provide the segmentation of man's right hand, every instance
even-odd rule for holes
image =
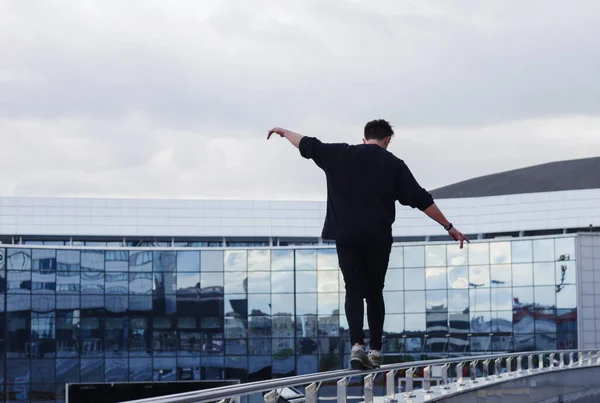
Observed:
[[[452,239],[456,241],[460,241],[460,247],[462,250],[464,242],[470,243],[469,239],[458,230],[457,229],[453,227],[448,232],[448,233]]]

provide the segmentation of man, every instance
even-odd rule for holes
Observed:
[[[395,132],[386,120],[374,120],[365,125],[363,144],[357,145],[323,143],[316,138],[306,136],[281,128],[269,130],[267,140],[274,133],[284,137],[297,147],[304,158],[311,159],[325,172],[327,183],[327,210],[322,236],[325,240],[335,240],[339,263],[344,279],[346,291],[345,308],[352,344],[350,363],[353,369],[378,368],[382,362],[382,336],[385,312],[383,289],[392,243],[392,225],[395,220],[395,202],[419,209],[446,229],[453,239],[460,242],[460,249],[469,240],[448,221],[434,202],[432,196],[420,186],[405,163],[386,150]],[[364,299],[367,304],[367,316],[370,333],[369,351],[367,355],[363,329]]]

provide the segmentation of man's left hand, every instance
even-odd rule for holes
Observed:
[[[469,239],[458,230],[455,228],[451,228],[448,232],[451,238],[455,240],[456,241],[460,241],[460,247],[462,250],[464,242],[470,243]]]
[[[282,137],[286,137],[285,136],[288,131],[285,129],[277,127],[271,129],[268,133],[267,139],[271,139],[270,138],[274,133],[278,134]]]

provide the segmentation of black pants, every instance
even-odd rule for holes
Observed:
[[[342,243],[337,243],[337,251],[339,263],[344,279],[346,292],[345,303],[345,310],[350,332],[351,344],[365,344],[363,327],[364,309],[364,299],[367,304],[367,316],[370,334],[370,349],[381,350],[382,346],[382,337],[385,313],[385,308],[383,296],[383,290],[391,249],[391,243],[376,244]]]

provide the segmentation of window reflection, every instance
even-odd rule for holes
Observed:
[[[225,271],[246,271],[248,267],[248,254],[243,250],[229,250],[225,252]],[[223,263],[223,252],[219,251],[205,251],[201,253],[208,265],[208,271],[222,271]],[[207,254],[206,258],[203,254]],[[204,265],[201,267],[204,269]]]
[[[339,278],[338,280],[339,271],[319,271],[317,276],[318,292],[338,292]]]
[[[537,262],[533,264],[534,273],[534,277],[533,275],[535,285],[554,285],[555,281],[555,266],[554,262],[547,262],[541,263]]]
[[[576,285],[566,285],[559,289],[557,288],[556,298],[557,308],[566,309],[570,309],[575,310],[577,306],[577,302]]]
[[[187,272],[191,272],[200,273],[200,252],[196,251],[178,251],[176,257],[177,263],[177,273]]]
[[[252,250],[248,251],[248,271],[271,271],[271,257],[270,252],[267,248],[263,250]]]
[[[489,247],[489,243],[472,243],[467,246],[469,261],[469,265],[486,265],[490,263]]]
[[[424,313],[420,314],[405,314],[405,331],[408,333],[413,332],[417,332],[424,333],[426,330],[426,317]]]
[[[404,269],[389,269],[386,274],[385,285],[384,289],[389,291],[396,290],[404,290]],[[342,291],[345,289],[341,286],[340,289]],[[343,281],[343,277],[341,274],[340,277]]]
[[[446,313],[448,309],[447,292],[446,290],[438,290],[434,291],[426,291],[426,308],[428,312],[433,310],[436,311],[442,310]]]
[[[510,264],[512,260],[511,257],[511,242],[490,242],[490,260],[491,264]]]
[[[426,246],[426,267],[446,267],[446,245],[432,245],[430,246]]]
[[[318,293],[318,314],[322,316],[337,315],[339,314],[339,297],[338,293]]]
[[[30,271],[32,262],[31,259],[31,250],[27,249],[7,249],[7,270],[18,271]]]
[[[425,251],[423,246],[405,246],[404,249],[404,267],[409,268],[425,267]]]
[[[317,253],[317,268],[319,271],[324,270],[339,270],[338,259],[336,249],[320,249]]]
[[[460,249],[457,245],[447,245],[447,264],[450,266],[463,266],[467,265],[467,248]]]
[[[405,291],[405,300],[406,312],[411,313],[421,312],[425,312],[425,291]]]
[[[302,315],[315,314],[317,313],[317,293],[313,294],[297,294],[295,300],[296,298],[296,315],[298,316]]]
[[[398,246],[393,246],[391,250],[388,267],[391,268],[403,268],[404,263],[403,258],[404,260],[403,253],[403,248]]]
[[[404,302],[404,292],[400,291],[384,291],[384,302],[385,300],[386,313],[405,313]]]
[[[317,276],[316,272],[304,272],[296,271],[296,293],[309,293],[317,291]]]
[[[533,284],[533,264],[513,264],[512,266],[513,286],[529,286]]]
[[[294,268],[294,251],[289,249],[275,249],[271,251],[271,271],[292,271]]]
[[[225,289],[225,293],[230,294],[245,294],[247,291],[247,272],[226,272],[224,275]]]
[[[524,240],[520,241],[512,241],[511,245],[512,259],[512,263],[529,263],[533,261],[533,255],[532,242],[528,240]]]
[[[572,236],[567,238],[559,238],[555,239],[555,259],[552,260],[566,261],[575,259],[575,240]]]
[[[465,289],[469,287],[468,270],[466,266],[456,266],[454,267],[448,267],[448,284],[449,288],[456,289]]]
[[[555,265],[555,279],[558,290],[562,289],[564,285],[572,284],[576,284],[576,267],[575,262],[557,262]]]
[[[271,273],[271,291],[274,293],[294,293],[294,273],[290,271],[291,272],[275,272]]]
[[[316,250],[302,249],[295,251],[296,267],[296,271],[312,271],[316,270]],[[285,258],[287,264],[282,267],[278,267],[277,270],[291,270],[293,270],[289,268],[291,262],[293,265],[293,256],[287,257],[287,254]],[[291,251],[284,251],[286,252],[291,255]],[[276,270],[275,268],[272,269]]]
[[[419,268],[417,269],[404,269],[406,281],[405,284],[405,290],[425,290],[425,268]]]
[[[512,309],[512,290],[509,288],[504,288],[494,287],[491,291],[491,306],[493,311],[497,311],[508,310]]]
[[[554,261],[554,239],[542,239],[538,240],[533,240],[533,260],[537,262],[550,262]]]
[[[201,251],[201,261],[200,263],[201,271],[206,272],[221,272],[225,270],[232,271],[245,271],[247,267],[246,251]]]
[[[449,311],[462,312],[468,310],[469,306],[469,291],[465,289],[466,290],[448,290],[448,307]]]
[[[447,289],[447,271],[446,267],[427,267],[425,272],[426,276],[426,286],[428,290],[435,289]]]
[[[135,251],[131,251],[129,259],[129,268],[130,272],[147,272],[152,271],[153,265],[154,260],[152,251],[141,251],[139,252]],[[82,268],[84,265],[84,257],[82,252]]]
[[[391,335],[401,335],[404,331],[405,326],[404,325],[404,314],[386,314],[384,324],[384,340],[388,338]]]
[[[512,284],[512,269],[511,265],[492,265],[490,268],[491,277],[490,280],[492,286],[506,287],[510,287]]]
[[[472,287],[469,291],[470,297],[470,305],[471,311],[481,312],[484,311],[489,311],[491,308],[490,300],[491,296],[490,289],[488,288],[478,288],[474,289]]]
[[[270,272],[250,272],[248,275],[248,293],[266,293],[270,292],[271,288],[271,282],[270,284],[271,277]]]
[[[486,265],[484,266],[469,266],[469,277],[470,287],[488,287],[490,284],[490,267]]]

